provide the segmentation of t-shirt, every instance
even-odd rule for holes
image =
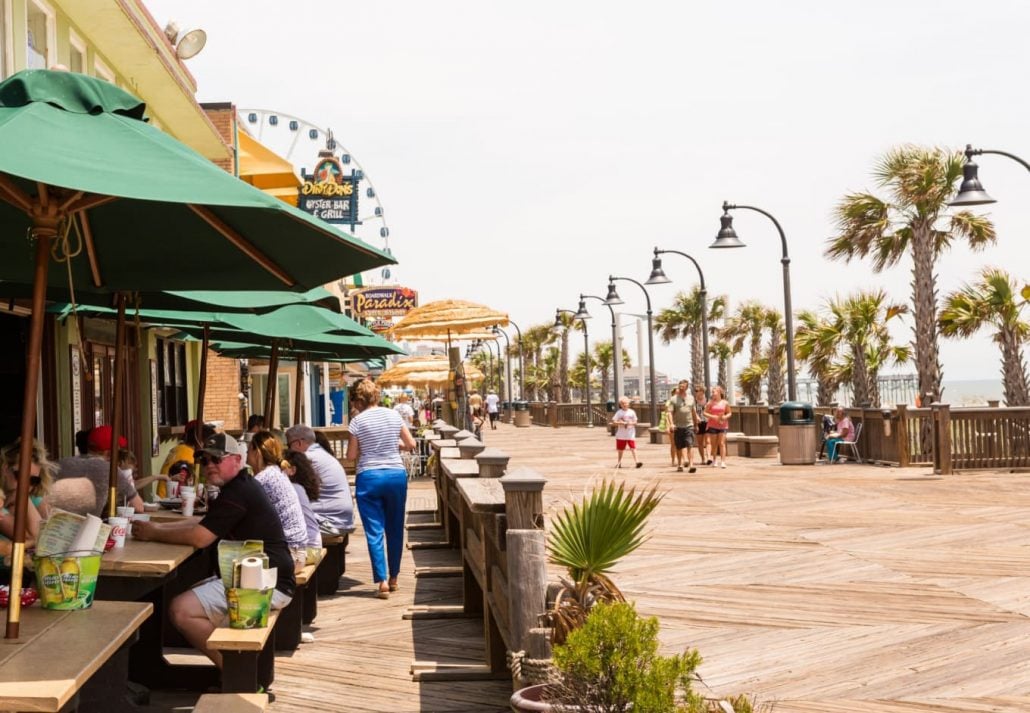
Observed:
[[[487,395],[486,399],[487,409],[487,413],[497,413],[498,411],[499,397],[495,394],[492,393]]]
[[[482,396],[476,393],[470,395],[468,400],[470,408],[474,410],[482,407],[483,401]]]
[[[108,501],[110,478],[110,464],[107,459],[96,455],[64,457],[58,461],[58,473],[55,479],[61,479],[79,477],[86,477],[91,481],[95,489],[97,505],[92,514],[101,517],[107,512],[106,505]],[[118,505],[128,502],[138,495],[130,475],[127,479],[120,474],[117,479],[117,491]]]
[[[408,403],[400,403],[392,407],[401,417],[405,424],[409,427],[413,426],[413,422],[415,413],[413,408]]]
[[[290,548],[303,549],[307,547],[308,541],[304,517],[298,498],[289,479],[278,466],[269,465],[253,477],[261,485],[276,511],[279,517],[287,544]]]
[[[360,449],[360,454],[356,469],[358,474],[367,470],[380,469],[403,469],[404,465],[399,450],[398,440],[404,425],[399,415],[394,411],[379,407],[372,407],[361,412],[350,421],[349,428],[350,434],[357,439]]]
[[[308,539],[308,547],[321,548],[321,533],[318,520],[314,512],[311,507],[311,502],[305,489],[300,484],[290,481],[297,495],[303,515]]]
[[[318,500],[311,503],[312,510],[338,528],[345,530],[353,530],[353,502],[346,474],[343,467],[334,455],[326,451],[315,442],[305,452],[320,480],[320,496]]]
[[[693,428],[693,418],[692,413],[695,409],[695,403],[693,398],[689,393],[685,396],[681,396],[677,393],[674,393],[667,403],[667,411],[671,411],[673,423],[676,428]]]
[[[239,540],[262,540],[263,548],[269,559],[269,566],[277,568],[276,590],[292,597],[295,587],[294,562],[286,542],[281,522],[272,504],[261,485],[245,471],[241,472],[222,487],[218,498],[210,502],[208,514],[199,523],[220,539]],[[217,542],[211,545],[217,552]]]
[[[616,438],[620,440],[635,440],[636,432],[637,415],[634,410],[630,409],[621,409],[617,410],[613,417],[613,421],[625,421],[627,425],[619,424],[616,433]]]

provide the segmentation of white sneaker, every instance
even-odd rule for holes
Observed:
[[[301,637],[301,643],[313,643],[315,640],[313,633],[309,632],[302,632]]]
[[[723,461],[722,463],[721,461],[720,467],[724,469],[727,467],[725,461]]]

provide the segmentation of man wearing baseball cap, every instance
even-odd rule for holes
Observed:
[[[68,457],[59,460],[57,479],[84,477],[89,479],[93,485],[96,496],[95,505],[91,512],[101,518],[107,511],[106,506],[109,494],[110,472],[110,460],[112,451],[113,429],[108,425],[101,425],[92,429],[87,436],[87,455]],[[117,486],[118,505],[132,505],[138,513],[143,511],[143,502],[136,490],[130,474],[127,478],[119,474]],[[118,442],[119,448],[125,448],[128,441],[121,435]]]
[[[133,522],[133,536],[138,539],[190,545],[198,549],[217,546],[219,539],[242,540],[261,540],[271,568],[277,568],[277,580],[271,603],[272,609],[281,609],[291,601],[295,587],[294,567],[279,517],[260,484],[250,475],[243,460],[244,449],[233,437],[224,433],[216,433],[206,438],[196,455],[206,482],[221,488],[218,498],[210,502],[208,513],[198,522],[191,518],[179,522],[161,523],[137,521]],[[216,571],[215,576],[176,597],[168,607],[171,620],[191,645],[203,652],[220,668],[222,664],[221,653],[206,648],[207,639],[216,627],[227,625],[228,618],[226,591]]]

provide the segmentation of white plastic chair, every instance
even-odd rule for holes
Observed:
[[[863,462],[858,450],[857,446],[862,430],[864,424],[861,422],[855,426],[855,433],[853,439],[849,440],[843,440],[838,442],[836,448],[836,454],[838,459],[841,453],[841,449],[845,447],[850,447],[851,451],[855,459],[859,463]]]

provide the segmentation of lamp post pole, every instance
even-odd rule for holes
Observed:
[[[708,306],[706,285],[703,273],[697,261],[689,254],[676,250],[663,250],[655,246],[651,277],[644,283],[649,285],[658,284],[665,284],[671,281],[663,272],[660,255],[669,253],[683,256],[693,263],[698,273],[700,284],[699,294],[701,301],[702,344],[703,354],[703,369],[706,394],[710,395],[711,382],[710,373],[710,358],[709,349]]]
[[[619,369],[616,365],[616,358],[621,367],[621,349],[618,343],[618,327],[616,315],[613,307],[605,302],[604,298],[598,296],[581,294],[580,299],[582,303],[586,299],[593,299],[599,301],[609,309],[611,316],[613,363],[612,367],[614,400],[617,405],[620,395],[620,387],[619,380],[615,375],[619,373]]]
[[[721,227],[716,239],[710,247],[719,248],[744,247],[733,228],[729,211],[740,209],[749,210],[762,214],[773,222],[780,236],[782,248],[781,262],[783,274],[783,285],[784,295],[788,388],[788,400],[796,401],[796,383],[793,324],[789,265],[790,261],[786,238],[783,230],[776,218],[765,210],[752,206],[731,204],[724,201],[723,206],[724,213],[721,217]]]
[[[505,356],[506,354],[506,372],[508,404],[508,414],[509,424],[513,424],[513,411],[514,395],[512,389],[512,385],[510,339],[506,333],[495,325],[492,330],[495,335],[503,336],[506,343]]]
[[[519,396],[520,400],[525,400],[525,389],[524,378],[525,374],[524,367],[524,345],[521,331],[517,324],[512,320],[509,319],[509,324],[515,329],[518,338],[519,352],[519,366],[520,370],[519,381]]]
[[[560,314],[565,313],[572,314],[574,319],[579,319],[583,329],[584,341],[585,383],[584,385],[587,417],[587,428],[594,428],[592,409],[590,383],[590,358],[588,332],[586,320],[591,317],[585,310],[584,302],[581,299],[579,312],[575,312],[565,309],[558,309],[556,312],[556,325],[560,326]]]
[[[657,405],[655,388],[656,384],[654,359],[653,322],[652,308],[649,294],[644,285],[635,279],[609,275],[608,296],[605,301],[609,305],[621,304],[622,300],[618,295],[614,283],[616,281],[625,281],[630,282],[638,286],[644,294],[647,308],[646,313],[648,333],[649,356],[650,402],[650,410],[651,426],[656,428],[658,422]]]

